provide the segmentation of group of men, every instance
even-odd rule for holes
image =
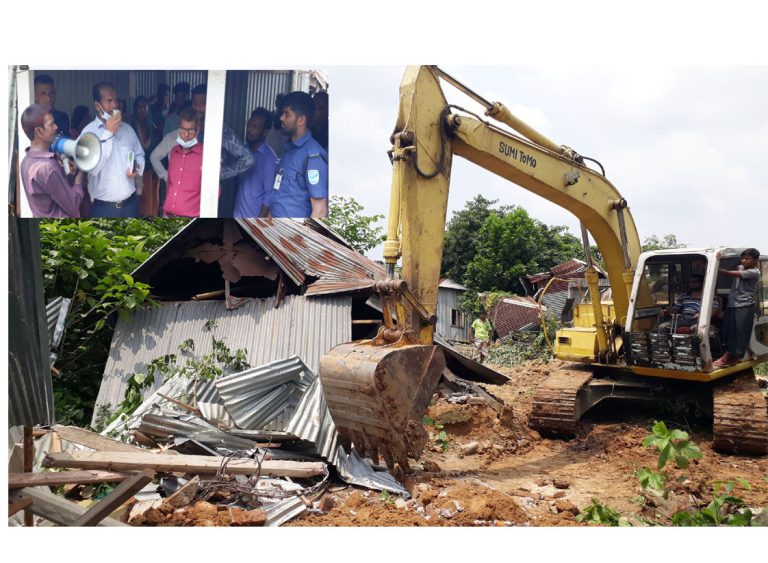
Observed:
[[[178,103],[176,112],[168,112],[167,121],[179,123],[146,155],[134,129],[123,121],[115,86],[107,81],[93,85],[92,94],[96,118],[82,129],[81,135],[92,134],[101,142],[101,157],[96,166],[87,173],[87,190],[83,172],[63,169],[51,147],[57,137],[68,133],[68,125],[57,123],[57,114],[67,115],[55,109],[55,90],[51,78],[44,75],[44,80],[35,83],[35,103],[22,113],[21,126],[31,144],[21,165],[22,181],[33,216],[58,218],[81,217],[81,205],[86,197],[91,198],[89,217],[139,217],[136,178],[143,176],[147,156],[155,173],[166,185],[162,214],[168,217],[196,217],[200,215],[205,118],[207,92],[205,83],[191,89],[191,103]],[[327,150],[313,138],[311,131],[316,101],[307,93],[296,91],[283,96],[279,111],[280,130],[285,140],[281,157],[266,140],[272,129],[273,116],[266,108],[257,108],[252,112],[246,128],[246,146],[226,123],[222,132],[219,201],[219,216],[252,217],[326,217],[328,210],[328,167]]]

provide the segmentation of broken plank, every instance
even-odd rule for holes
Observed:
[[[17,489],[35,486],[56,486],[73,483],[78,484],[87,484],[122,481],[131,476],[128,474],[102,471],[86,470],[76,470],[74,471],[31,473],[10,473],[8,477],[8,483],[9,489]]]
[[[8,469],[9,473],[18,473],[23,472],[24,468],[23,457],[23,447],[21,443],[17,443],[13,445],[11,450],[9,454],[9,458]]]
[[[221,468],[222,458],[197,455],[170,455],[142,451],[133,453],[121,452],[67,452],[46,454],[44,465],[48,467],[63,467],[125,471],[136,471],[148,468],[156,471],[173,473],[214,474]],[[230,459],[227,464],[226,474],[260,474],[266,476],[306,477],[322,475],[327,471],[323,462],[305,462],[269,460],[259,463],[252,459]]]
[[[145,469],[140,473],[125,480],[121,483],[110,493],[88,509],[74,524],[74,526],[95,526],[99,522],[105,518],[121,505],[154,479],[155,475],[154,471],[150,469]]]
[[[9,509],[8,516],[9,518],[21,510],[25,509],[31,506],[33,502],[32,498],[28,497],[25,497],[10,503],[9,504]]]
[[[98,451],[142,452],[146,450],[130,445],[75,426],[65,426],[57,425],[52,428],[61,439],[82,445]]]
[[[26,498],[30,498],[34,501],[27,509],[33,513],[59,525],[68,526],[74,525],[78,518],[87,510],[76,504],[50,492],[47,488],[39,488],[31,487],[11,492],[8,500],[12,502]],[[98,525],[102,527],[111,526],[127,526],[113,518],[108,517],[100,521]]]

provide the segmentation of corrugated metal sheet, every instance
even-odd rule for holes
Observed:
[[[223,301],[199,301],[166,303],[156,307],[143,308],[127,319],[118,320],[94,412],[97,413],[101,405],[116,405],[123,400],[127,381],[133,373],[143,372],[150,361],[167,354],[178,354],[178,347],[187,339],[195,340],[195,355],[202,356],[212,352],[211,334],[205,327],[206,321],[213,320],[218,324],[213,334],[233,351],[242,348],[246,349],[249,364],[256,366],[295,355],[303,358],[310,370],[317,371],[320,357],[334,346],[351,339],[351,297],[339,296],[309,299],[304,296],[287,296],[276,309],[275,298],[249,300],[246,304],[235,310],[227,311]],[[156,381],[152,391],[159,388],[163,381]]]
[[[9,351],[8,368],[8,418],[9,428],[25,425],[50,424],[54,422],[52,379],[49,362],[46,311],[43,295],[38,221],[9,217],[8,228],[9,245],[8,294],[8,347]]]
[[[77,105],[87,106],[93,115],[94,111],[92,93],[93,86],[100,81],[108,81],[115,85],[118,97],[126,99],[134,95],[130,90],[130,77],[131,71],[127,70],[35,70],[35,74],[48,74],[53,78],[57,94],[56,101],[56,108],[67,113],[70,118],[73,110]],[[130,111],[132,107],[126,108]]]
[[[292,220],[258,219],[237,219],[238,222],[293,281],[299,285],[304,283],[307,277],[316,277],[319,281],[309,285],[306,295],[316,295],[372,287],[374,279],[385,277],[385,268],[357,252],[322,235],[302,223]]]
[[[445,286],[441,284],[438,289],[437,318],[437,322],[436,329],[441,335],[450,340],[460,340],[465,341],[469,339],[469,323],[467,318],[464,314],[464,326],[456,326],[452,325],[453,310],[458,309],[458,302],[459,298],[467,289],[457,289],[450,285]]]
[[[540,322],[539,310],[535,301],[531,297],[511,296],[499,300],[489,312],[488,317],[489,318],[500,337],[519,331],[523,327],[529,324]]]
[[[46,307],[46,312],[49,341],[49,349],[53,351],[59,344],[63,335],[65,321],[71,302],[70,298],[59,297],[52,300]]]
[[[338,434],[333,420],[327,406],[322,385],[319,378],[315,379],[303,395],[299,404],[285,430],[307,441],[314,443],[317,453],[335,465],[337,461]]]
[[[401,495],[406,499],[410,498],[410,494],[392,475],[385,471],[374,471],[371,466],[360,457],[354,449],[348,456],[342,446],[338,446],[338,451],[336,467],[339,475],[345,482],[377,490],[386,490]]]
[[[219,379],[215,383],[223,404],[239,428],[244,429],[263,429],[280,414],[285,412],[294,401],[294,407],[299,397],[316,378],[298,357],[294,357],[276,361],[248,370]]]
[[[308,509],[301,497],[292,497],[284,500],[266,509],[266,521],[264,525],[268,527],[277,527],[301,514]]]
[[[291,88],[291,78],[293,71],[269,70],[229,70],[227,74],[227,82],[226,86],[227,94],[225,109],[224,120],[235,132],[239,138],[244,138],[246,123],[252,111],[258,107],[263,107],[270,111],[275,111],[275,99],[277,94],[290,92]]]

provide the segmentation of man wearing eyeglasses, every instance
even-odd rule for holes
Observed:
[[[198,141],[197,137],[200,119],[198,113],[192,108],[186,108],[179,114],[180,124],[177,136],[176,144],[169,153],[168,178],[167,191],[163,209],[164,217],[198,217],[200,210],[202,171],[203,145]]]

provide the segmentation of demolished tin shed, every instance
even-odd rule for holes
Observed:
[[[381,313],[366,304],[375,278],[385,276],[383,267],[325,234],[323,227],[315,223],[283,219],[206,220],[198,219],[191,222],[132,273],[135,280],[150,284],[157,306],[147,306],[124,319],[118,319],[94,412],[94,425],[101,409],[111,410],[123,400],[128,380],[134,373],[144,373],[149,362],[168,354],[185,354],[199,357],[213,352],[212,334],[232,350],[245,349],[247,363],[255,366],[294,356],[301,358],[311,370],[317,371],[320,357],[337,344],[374,335],[381,321]],[[159,377],[146,394],[156,391],[164,382]],[[179,351],[183,343],[194,341],[194,350]]]

